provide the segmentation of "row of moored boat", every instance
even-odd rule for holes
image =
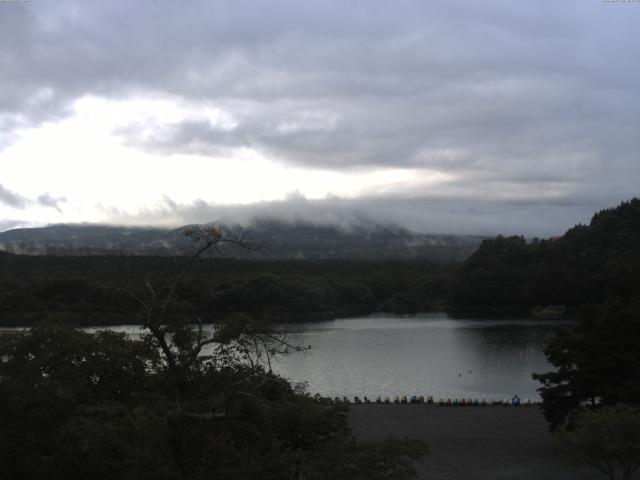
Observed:
[[[404,396],[384,397],[378,396],[373,400],[365,396],[361,398],[356,395],[352,400],[345,396],[341,398],[337,397],[333,398],[334,403],[342,403],[369,404],[373,403],[382,404],[429,404],[443,406],[511,406],[517,407],[520,406],[532,406],[533,402],[529,399],[522,401],[516,394],[513,397],[500,400],[454,398],[442,399],[435,401],[432,396]]]

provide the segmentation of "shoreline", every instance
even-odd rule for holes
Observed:
[[[423,315],[444,314],[451,320],[472,320],[480,322],[528,321],[539,324],[558,322],[576,323],[576,319],[570,316],[556,317],[535,317],[527,314],[513,315],[502,314],[492,317],[488,315],[481,315],[475,316],[468,312],[464,315],[454,314],[452,310],[440,309],[426,310],[414,312],[355,311],[339,311],[313,312],[302,314],[295,313],[263,316],[262,319],[273,325],[292,326],[320,322],[328,322],[364,318],[377,318],[381,317],[404,318],[419,317]],[[133,326],[142,325],[134,320],[135,314],[108,315],[100,321],[81,323],[72,320],[68,325],[77,328],[101,328]],[[19,320],[14,317],[10,320],[0,317],[0,330],[11,330],[28,328],[43,322],[43,315],[35,314],[26,316],[22,315]],[[222,321],[226,315],[214,315],[194,314],[194,318],[204,319],[200,322],[193,321],[191,325],[212,325]],[[261,319],[255,312],[234,312],[233,314],[249,315],[256,319]]]

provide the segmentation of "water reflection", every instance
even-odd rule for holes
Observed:
[[[449,319],[444,313],[408,317],[379,316],[290,326],[294,331],[291,338],[303,345],[312,344],[312,350],[305,355],[282,358],[275,368],[285,376],[295,381],[307,381],[311,392],[329,396],[366,396],[406,394],[431,395],[435,397],[456,397],[501,398],[518,393],[521,397],[537,398],[538,384],[531,379],[531,373],[550,369],[542,350],[557,329],[570,326],[570,322],[554,321],[508,320],[490,321]]]
[[[311,350],[281,358],[273,364],[274,370],[295,382],[308,381],[309,391],[326,396],[355,396],[432,395],[436,398],[475,398],[500,399],[516,394],[524,398],[538,399],[537,389],[539,384],[531,379],[532,372],[544,372],[551,369],[543,353],[544,347],[558,329],[571,327],[573,323],[568,321],[451,319],[445,314],[425,314],[414,316],[373,316],[284,326],[291,332],[289,340],[300,345],[311,345]],[[139,326],[126,325],[109,327],[112,331],[123,332],[135,338],[147,333]],[[86,328],[91,333],[105,327]]]

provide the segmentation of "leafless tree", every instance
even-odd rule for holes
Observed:
[[[199,258],[210,252],[225,256],[224,251],[220,248],[225,244],[251,251],[260,251],[260,246],[246,240],[246,231],[237,230],[229,233],[211,227],[195,227],[183,232],[183,236],[192,239],[194,250],[170,284],[162,288],[156,288],[148,276],[144,281],[144,294],[134,293],[131,289],[120,287],[116,288],[136,301],[142,309],[142,326],[147,329],[162,353],[167,365],[170,370],[189,368],[204,359],[219,358],[228,361],[246,361],[252,372],[256,373],[258,365],[264,364],[271,373],[273,356],[307,349],[289,342],[285,329],[276,329],[266,322],[255,320],[243,315],[235,315],[216,325],[212,330],[205,332],[199,319],[195,319],[195,328],[192,322],[185,323],[171,317],[168,312],[175,298],[177,289],[185,276]],[[205,350],[211,350],[208,355],[202,355]]]

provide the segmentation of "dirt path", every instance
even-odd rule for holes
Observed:
[[[350,423],[356,438],[366,440],[380,439],[390,434],[397,436],[409,436],[426,440],[432,453],[417,465],[418,479],[441,480],[498,480],[505,479],[528,480],[595,480],[604,478],[599,473],[588,468],[576,469],[561,457],[553,438],[547,431],[547,425],[539,409],[535,407],[442,407],[419,404],[397,405],[362,404],[351,406]]]

